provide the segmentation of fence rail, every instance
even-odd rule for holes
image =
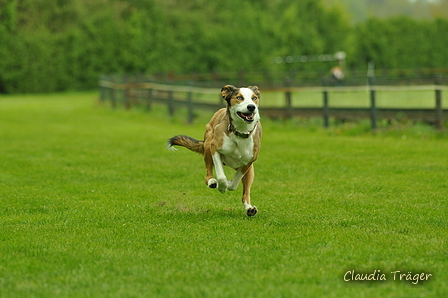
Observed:
[[[442,91],[448,90],[448,85],[433,84],[429,85],[384,86],[380,85],[350,86],[295,87],[267,88],[261,88],[262,92],[267,94],[282,93],[284,99],[281,106],[270,106],[264,103],[262,107],[263,116],[273,118],[310,117],[322,117],[324,121],[324,126],[328,128],[331,118],[342,120],[349,120],[370,119],[372,128],[376,130],[378,119],[394,120],[403,118],[415,121],[422,121],[430,123],[441,129],[445,120],[444,115],[447,115],[448,110],[443,108],[442,101]],[[108,100],[113,108],[121,104],[128,109],[133,105],[142,105],[149,109],[153,103],[161,103],[166,105],[171,116],[175,115],[175,110],[180,107],[186,107],[188,111],[188,123],[194,122],[194,109],[201,109],[216,110],[224,105],[217,88],[206,88],[191,86],[181,86],[156,83],[142,80],[137,77],[132,78],[126,77],[119,78],[115,77],[102,77],[99,82],[101,102],[106,103]],[[434,91],[434,108],[386,108],[377,106],[377,94],[386,91]],[[337,93],[361,92],[369,93],[369,107],[344,107],[332,106],[331,95]],[[302,94],[306,92],[321,93],[321,103],[314,106],[298,106],[293,104],[292,95]],[[263,102],[270,102],[265,100],[266,95]],[[203,98],[198,101],[198,97]]]

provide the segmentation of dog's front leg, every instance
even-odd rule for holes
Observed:
[[[243,177],[242,179],[243,183],[243,194],[242,201],[244,205],[246,212],[247,216],[254,216],[257,214],[258,210],[256,206],[252,206],[251,204],[250,191],[254,178],[254,169],[253,165],[249,165],[249,168],[246,173]]]
[[[228,190],[233,191],[237,189],[239,184],[245,173],[243,173],[243,167],[241,167],[237,169],[232,181],[229,181],[228,184]]]
[[[228,184],[226,175],[225,174],[221,157],[220,153],[216,152],[212,155],[213,162],[215,167],[216,176],[218,183],[218,189],[221,193],[225,193],[227,189]]]

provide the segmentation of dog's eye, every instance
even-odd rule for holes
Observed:
[[[257,100],[257,97],[255,96],[253,97],[252,98],[253,101]]]
[[[243,97],[241,96],[237,96],[236,99],[241,100],[243,100]]]

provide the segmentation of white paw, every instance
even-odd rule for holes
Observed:
[[[244,202],[244,206],[246,211],[247,216],[253,217],[254,216],[258,213],[258,210],[256,206],[253,206],[249,204],[245,203]]]
[[[218,181],[214,178],[212,178],[208,180],[208,184],[207,182],[209,188],[216,188],[218,184]]]
[[[218,189],[221,193],[225,193],[227,190],[228,183],[227,180],[222,180],[218,181]]]
[[[234,181],[230,180],[228,181],[227,182],[227,189],[230,190],[234,190],[238,188],[238,184],[240,183],[234,183],[232,182]]]
[[[258,210],[256,206],[252,206],[254,207],[251,207],[247,209],[246,208],[246,212],[247,216],[253,217],[254,216],[258,213]]]

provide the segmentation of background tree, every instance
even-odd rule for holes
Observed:
[[[393,18],[375,18],[353,24],[343,4],[360,10],[364,7],[378,7],[378,1],[339,0],[339,5],[328,5],[328,0],[191,0],[187,1],[173,0],[0,0],[0,93],[23,92],[46,92],[73,89],[87,89],[96,87],[99,75],[114,73],[188,73],[241,71],[294,70],[328,71],[332,63],[315,63],[273,64],[272,59],[277,56],[289,56],[330,54],[340,51],[346,51],[348,65],[352,68],[366,68],[366,61],[374,60],[378,67],[387,68],[448,67],[448,58],[443,54],[448,44],[442,37],[448,27],[446,19],[417,20],[409,17]],[[410,2],[406,0],[382,0],[385,9],[392,9],[392,3],[400,3],[407,7],[423,4],[429,7],[445,7],[448,0],[433,2]]]

